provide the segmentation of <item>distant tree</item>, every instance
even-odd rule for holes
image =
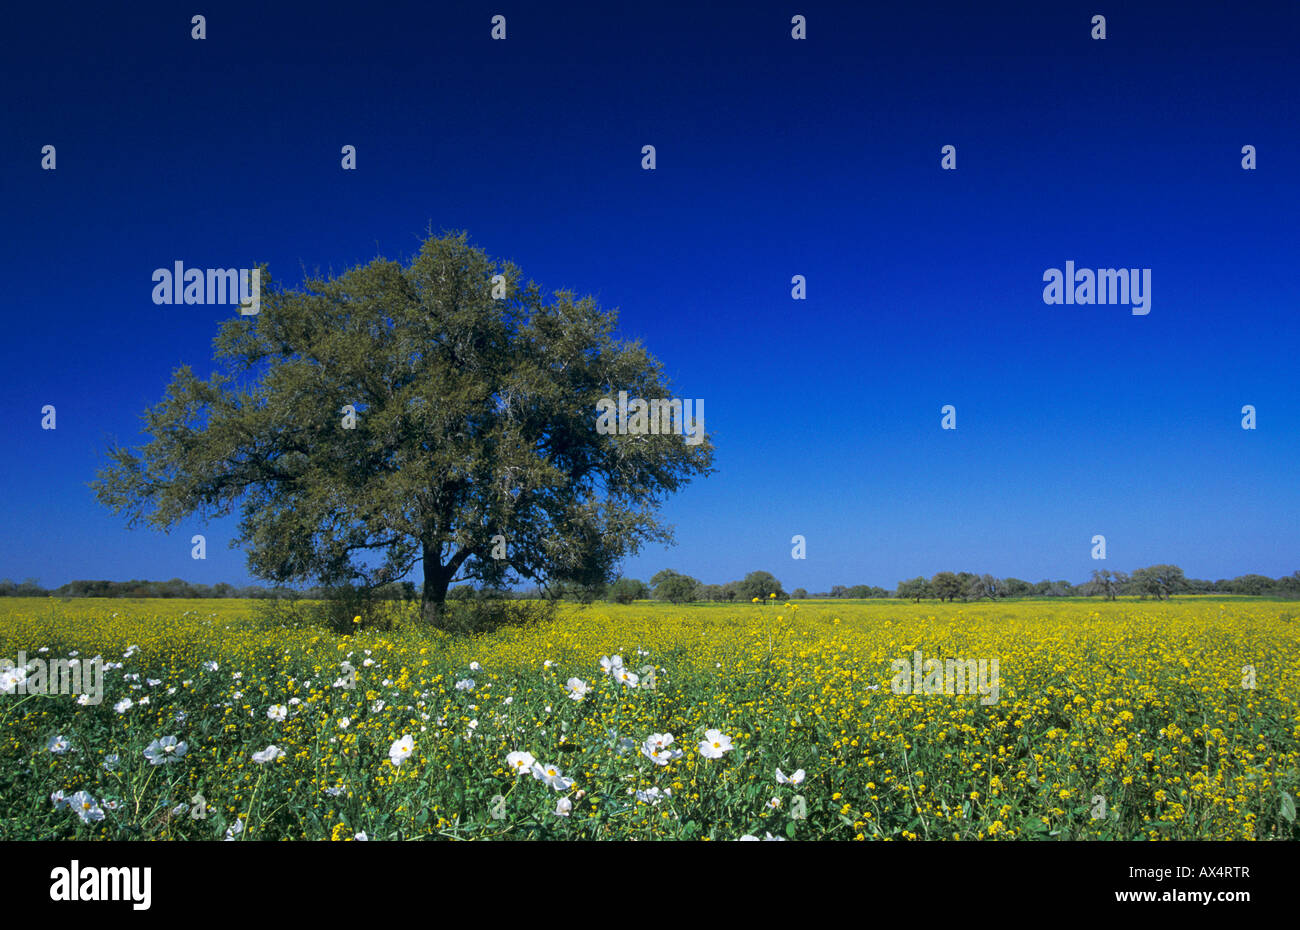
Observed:
[[[669,570],[665,570],[658,573],[652,578],[654,598],[676,604],[687,603],[697,599],[700,582],[695,578]]]
[[[1114,573],[1109,570],[1098,569],[1093,570],[1091,580],[1078,588],[1079,592],[1089,596],[1101,596],[1108,600],[1115,600],[1123,585],[1119,576],[1124,573]]]
[[[1022,597],[1027,596],[1033,593],[1033,586],[1026,581],[1016,578],[1007,578],[1003,580],[1003,585],[1007,597]]]
[[[567,580],[559,583],[552,582],[542,586],[553,595],[571,601],[584,604],[589,604],[604,597],[607,591],[607,586],[605,582],[598,580],[583,582],[572,580]]]
[[[635,600],[648,598],[650,594],[648,586],[642,581],[632,578],[622,577],[608,587],[608,596],[617,603],[628,604]]]
[[[836,598],[848,597],[846,585],[834,585],[829,592],[829,597]]]
[[[985,573],[973,579],[969,584],[967,590],[969,596],[975,599],[994,599],[1007,596],[1003,581],[989,574]]]
[[[896,597],[903,599],[911,599],[918,603],[923,597],[932,596],[931,583],[921,575],[913,579],[899,582],[896,591]]]
[[[656,596],[676,604],[687,603],[697,599],[700,585],[697,580],[689,576],[681,575],[663,582],[655,590]]]
[[[1274,580],[1267,576],[1259,574],[1247,574],[1233,579],[1230,583],[1232,593],[1245,595],[1260,596],[1270,593],[1274,585]]]
[[[700,600],[711,602],[720,602],[725,600],[723,586],[716,584],[701,584],[697,593]]]
[[[794,599],[806,599],[810,596],[805,588],[800,587],[794,590],[790,596]]]
[[[1139,569],[1132,573],[1131,582],[1134,588],[1143,596],[1151,595],[1159,599],[1167,599],[1184,588],[1185,578],[1181,569],[1173,565],[1161,564]]]
[[[14,596],[23,597],[47,597],[51,592],[41,586],[36,578],[27,578],[15,588]]]
[[[745,579],[738,584],[738,593],[741,600],[750,601],[756,597],[765,602],[772,599],[770,595],[775,594],[776,598],[784,599],[788,596],[782,588],[780,583],[771,573],[764,571],[754,571],[746,575]]]
[[[962,593],[963,585],[958,575],[949,571],[943,571],[935,574],[930,581],[930,588],[934,596],[941,601],[952,601]]]

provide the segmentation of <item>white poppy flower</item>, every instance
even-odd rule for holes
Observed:
[[[698,747],[700,754],[709,759],[718,759],[726,752],[734,748],[730,737],[715,729],[711,729],[705,732],[705,738],[700,742]]]
[[[12,667],[6,667],[0,670],[0,693],[7,694],[13,693],[19,685],[24,682],[27,676],[26,670],[22,668]]]
[[[285,755],[284,751],[272,743],[265,749],[252,755],[252,760],[258,764],[264,764],[273,762]]]
[[[90,794],[83,790],[71,796],[68,801],[69,805],[73,811],[77,813],[83,822],[101,821],[106,817],[105,813],[98,803]]]
[[[652,786],[651,788],[643,790],[638,790],[634,793],[639,802],[653,805],[657,805],[666,797],[671,796],[671,789],[662,789]]]
[[[559,791],[566,790],[573,785],[573,780],[562,776],[560,771],[556,766],[536,763],[532,767],[533,776],[553,789]]]
[[[510,769],[518,776],[531,772],[536,760],[532,754],[525,751],[515,751],[507,754],[507,762]]]
[[[153,765],[168,764],[178,762],[188,749],[187,743],[180,741],[174,736],[167,736],[160,739],[156,739],[149,744],[144,751],[145,755]]]
[[[408,733],[401,738],[395,741],[390,748],[389,753],[390,760],[395,767],[400,766],[401,763],[412,755],[414,748],[414,740]]]
[[[674,737],[670,732],[661,734],[653,734],[645,740],[641,748],[641,753],[658,765],[662,766],[682,757],[682,750],[668,748],[674,741]]]

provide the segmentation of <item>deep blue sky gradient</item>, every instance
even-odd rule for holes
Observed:
[[[140,411],[159,400],[175,366],[210,371],[210,338],[231,308],[151,304],[153,268],[248,266],[265,260],[279,283],[416,251],[427,227],[469,230],[473,242],[547,286],[594,294],[664,363],[678,395],[702,399],[719,469],[664,507],[680,545],[646,550],[625,567],[640,578],[670,566],[715,583],[767,568],[791,588],[896,581],[945,569],[1081,581],[1093,570],[1173,561],[1197,578],[1300,569],[1300,404],[1296,267],[1300,156],[1300,5],[1189,2],[1174,4],[520,3],[204,4],[28,5],[7,11],[4,40],[3,253],[0,575],[52,585],[87,577],[249,581],[242,553],[226,548],[235,521],[188,522],[168,536],[124,527],[88,490],[109,437],[138,443]],[[1041,274],[1071,258],[1081,267],[1151,267],[1152,311],[1143,318],[1120,306],[1045,306]],[[792,13],[808,16],[809,39],[789,39]],[[492,42],[489,18],[506,14],[510,38]],[[190,40],[191,13],[207,15],[208,39]],[[207,561],[190,559],[192,533],[207,533]],[[1108,39],[1088,38],[1094,12],[1108,15]],[[340,170],[341,145],[358,147],[358,171]],[[958,170],[939,170],[941,145],[957,146]],[[40,148],[57,145],[58,170],[40,171]],[[791,275],[808,277],[808,300],[790,300]],[[40,430],[40,407],[57,405],[58,430]],[[958,430],[939,430],[941,405],[957,407]],[[1240,148],[1256,145],[1260,169],[1242,171]],[[807,561],[791,560],[791,535],[807,536]],[[1260,428],[1242,431],[1239,410],[1256,405]],[[1106,563],[1089,558],[1094,533],[1108,539]],[[657,146],[658,170],[640,170],[645,143]]]

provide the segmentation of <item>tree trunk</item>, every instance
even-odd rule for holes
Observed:
[[[467,550],[463,550],[452,556],[447,564],[442,564],[439,560],[439,547],[425,545],[423,555],[424,582],[421,606],[422,617],[436,627],[445,630],[446,597],[451,582],[471,553]]]
[[[423,559],[424,580],[421,604],[421,613],[425,621],[438,628],[443,628],[446,596],[454,570],[440,564],[436,549],[426,546],[424,550]]]

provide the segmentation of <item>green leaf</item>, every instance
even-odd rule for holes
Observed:
[[[1296,806],[1294,798],[1287,791],[1281,791],[1281,798],[1280,815],[1290,823],[1294,823],[1296,816]]]

